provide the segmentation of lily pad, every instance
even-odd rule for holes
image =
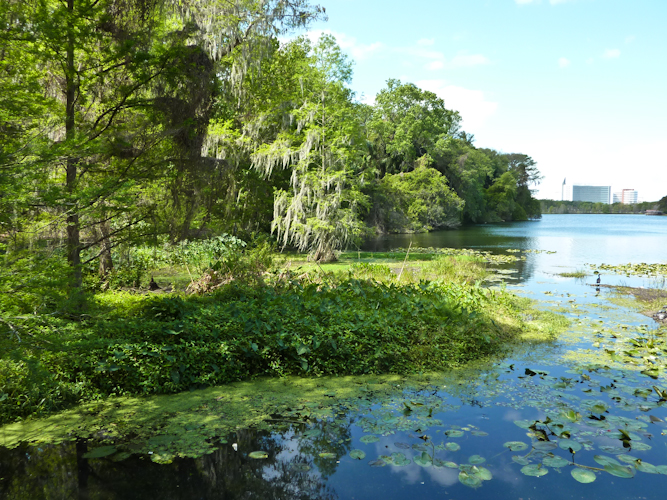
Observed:
[[[117,452],[117,448],[113,446],[103,446],[94,449],[84,454],[82,458],[90,459],[107,457]]]
[[[515,419],[514,424],[523,429],[528,429],[533,425],[535,424],[535,421],[521,420],[516,420]]]
[[[429,467],[433,464],[431,456],[427,453],[425,452],[421,452],[423,453],[414,457],[413,460],[416,464],[422,467]]]
[[[545,475],[548,473],[548,469],[540,464],[530,464],[522,467],[521,472],[525,475],[535,477],[540,477]]]
[[[518,456],[512,456],[512,460],[517,463],[521,465],[529,465],[530,463],[530,461],[524,457]]]
[[[468,473],[464,471],[459,471],[459,481],[463,484],[467,486],[475,488],[480,486],[482,481],[480,478],[475,475]]]
[[[254,459],[264,459],[268,458],[268,453],[264,451],[253,451],[248,454],[248,457]]]
[[[459,444],[451,442],[449,442],[445,444],[445,448],[449,451],[455,452],[456,451],[460,450],[461,446]]]
[[[575,452],[576,452],[580,451],[582,447],[580,443],[571,439],[563,439],[559,440],[558,444],[561,449],[567,450],[571,450]]]
[[[633,456],[629,455],[619,455],[617,460],[624,462],[628,464],[635,465],[639,460],[639,459]]]
[[[512,451],[521,451],[525,450],[529,447],[526,443],[517,441],[511,441],[503,444],[503,446],[508,448]]]
[[[400,449],[410,449],[411,447],[409,444],[400,442],[397,442],[393,444]]]
[[[378,437],[374,435],[366,435],[361,438],[360,439],[361,442],[367,444],[368,444],[380,441],[379,437]]]
[[[594,460],[599,464],[603,466],[603,467],[607,465],[620,465],[620,464],[616,459],[609,457],[601,455],[594,455]]]
[[[471,434],[475,436],[482,437],[488,436],[488,433],[483,431],[482,431],[475,430],[471,431]]]
[[[634,440],[631,444],[631,448],[634,450],[639,451],[647,451],[651,449],[651,446],[645,443],[639,442],[634,442]]]
[[[572,477],[579,482],[584,484],[593,482],[597,478],[596,474],[592,471],[584,469],[578,468],[574,468],[571,472]]]
[[[361,460],[365,458],[366,455],[364,451],[358,449],[354,449],[349,452],[350,457],[357,460]]]
[[[386,461],[381,459],[376,459],[378,460],[370,461],[369,464],[372,467],[383,467],[387,465],[387,463]]]
[[[558,447],[557,443],[556,443],[552,441],[539,441],[535,443],[534,442],[533,446],[536,450],[545,451],[550,451]]]
[[[332,459],[336,458],[336,454],[335,453],[327,452],[321,452],[320,454],[319,452],[319,457],[327,459]]]
[[[484,467],[476,467],[476,470],[474,471],[474,475],[484,481],[487,480],[491,480],[493,476],[492,475],[490,471]]]
[[[619,465],[613,464],[609,464],[604,466],[604,470],[615,476],[623,478],[630,478],[634,477],[635,473],[633,468],[626,466]]]
[[[461,437],[464,435],[464,431],[458,430],[454,430],[450,429],[450,430],[445,431],[445,433],[448,437],[453,438]]]
[[[474,455],[469,458],[469,463],[474,465],[478,465],[483,463],[487,460],[485,458],[479,455]]]
[[[165,452],[158,452],[151,455],[151,460],[152,462],[164,465],[171,464],[175,458],[176,458],[174,454]]]
[[[400,453],[392,453],[392,464],[396,466],[406,466],[412,463],[410,459],[406,458],[404,454],[399,452]]]
[[[658,469],[653,465],[649,463],[643,462],[639,462],[635,464],[635,468],[640,471],[646,473],[654,474],[658,474],[660,473]]]

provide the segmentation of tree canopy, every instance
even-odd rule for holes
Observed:
[[[173,242],[228,233],[245,238],[258,233],[273,234],[279,245],[310,252],[317,261],[334,259],[337,251],[377,232],[425,231],[471,223],[539,217],[540,210],[529,189],[541,180],[534,161],[524,154],[505,154],[475,147],[472,136],[461,130],[461,117],[441,98],[412,84],[390,79],[371,105],[361,104],[350,87],[353,65],[330,34],[315,41],[294,35],[312,20],[325,17],[325,9],[303,0],[155,0],[7,0],[0,7],[0,237],[6,263],[16,262],[22,250],[38,244],[48,248],[50,257],[68,262],[67,282],[71,293],[81,289],[86,275],[111,273],[124,245],[139,242]]]

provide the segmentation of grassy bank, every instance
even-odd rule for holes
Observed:
[[[80,402],[100,400],[112,395],[121,396],[174,393],[260,377],[306,376],[311,377],[389,373],[410,374],[461,366],[469,361],[496,355],[510,342],[529,330],[548,336],[550,330],[524,320],[527,302],[502,291],[485,289],[474,283],[488,272],[480,255],[423,255],[393,270],[390,264],[355,261],[329,272],[317,265],[315,270],[284,262],[255,279],[234,280],[222,279],[205,294],[153,293],[139,290],[96,293],[91,299],[86,314],[74,318],[61,315],[24,316],[16,333],[2,338],[0,366],[0,421],[6,422],[33,415],[42,415]]]

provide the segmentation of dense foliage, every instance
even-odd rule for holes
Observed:
[[[1,340],[4,353],[0,362],[0,421],[51,410],[76,402],[116,394],[168,393],[260,376],[393,373],[413,373],[450,367],[495,353],[516,331],[519,310],[510,295],[452,282],[442,283],[397,284],[328,275],[325,280],[313,283],[286,278],[273,286],[251,286],[234,282],[204,296],[112,294],[100,295],[87,318],[80,321],[59,317],[30,317],[16,327],[14,338]]]

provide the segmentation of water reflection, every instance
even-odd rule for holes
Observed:
[[[132,456],[121,461],[114,461],[114,457],[93,459],[86,459],[84,455],[94,444],[82,441],[39,447],[24,445],[12,450],[0,447],[0,498],[20,500],[77,498],[82,499],[140,499],[150,498],[173,499],[212,499],[332,500],[339,498],[325,480],[335,473],[339,459],[349,451],[349,425],[338,425],[320,423],[311,429],[310,437],[305,437],[303,426],[270,432],[251,429],[240,430],[229,438],[229,443],[220,446],[211,453],[197,459],[178,458],[169,464],[152,463],[149,456]],[[268,458],[261,460],[249,458],[248,453],[257,450],[267,451]],[[331,458],[321,458],[319,453],[333,453]],[[231,439],[237,446],[235,451]]]

